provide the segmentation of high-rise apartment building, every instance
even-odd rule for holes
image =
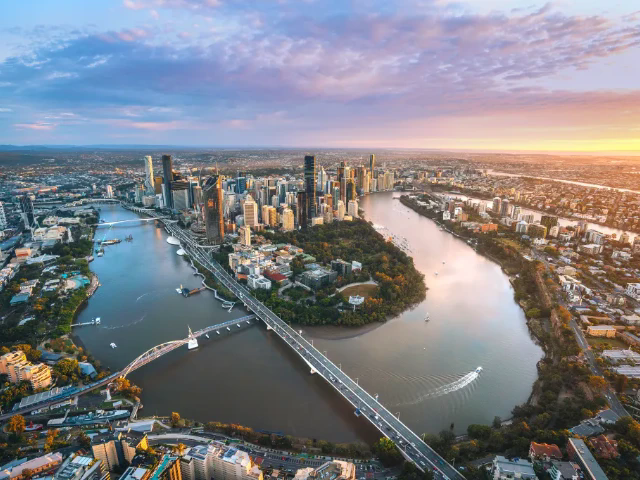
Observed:
[[[33,204],[32,199],[30,195],[21,196],[19,200],[21,209],[21,215],[26,229],[35,227],[35,218]]]
[[[315,156],[307,155],[304,160],[304,176],[307,207],[307,218],[310,219],[316,217],[316,163]]]
[[[244,224],[250,227],[256,227],[258,224],[258,210],[257,203],[253,199],[250,194],[248,194],[243,204],[243,208]]]
[[[212,175],[206,181],[202,190],[202,194],[204,202],[204,214],[207,239],[210,243],[218,244],[222,243],[224,236],[223,193],[221,182],[221,177],[218,175]]]
[[[336,206],[337,215],[337,219],[343,222],[346,211],[345,205],[343,201],[342,200],[338,200],[337,207]]]
[[[251,231],[250,226],[246,225],[241,227],[238,230],[239,240],[239,244],[247,246],[251,246]]]
[[[282,227],[282,231],[290,231],[294,230],[295,226],[295,220],[293,212],[290,208],[284,208],[281,215]]]
[[[171,155],[162,155],[163,177],[163,193],[165,196],[165,207],[173,209],[173,202],[171,196],[171,184],[173,180],[172,158]]]
[[[358,201],[356,200],[350,200],[348,204],[348,214],[354,218],[358,218]]]
[[[4,207],[4,203],[0,201],[0,230],[3,230],[7,228],[7,221],[5,212]]]
[[[27,360],[26,355],[20,349],[6,354],[0,357],[0,373],[7,375],[11,383],[19,383],[25,381],[30,382],[34,390],[49,387],[52,381],[50,368],[43,363],[33,364]]]
[[[153,171],[152,156],[145,156],[145,171],[144,190],[146,195],[155,194],[154,175]]]

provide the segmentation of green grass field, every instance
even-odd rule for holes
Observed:
[[[349,287],[345,289],[341,292],[344,297],[354,296],[358,295],[367,298],[373,297],[377,292],[378,286],[374,284],[365,284],[363,285],[356,285]]]

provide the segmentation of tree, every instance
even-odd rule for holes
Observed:
[[[403,458],[400,452],[393,441],[386,437],[381,437],[373,446],[373,450],[378,456],[385,467],[389,467],[397,465],[402,462]]]
[[[86,433],[82,432],[77,437],[78,444],[82,447],[88,450],[91,446],[91,439]]]
[[[501,427],[502,421],[500,417],[499,416],[495,416],[493,421],[492,424],[493,428],[499,429]]]
[[[603,391],[606,387],[607,383],[603,376],[591,375],[589,378],[588,383],[590,388],[594,390],[599,392]]]
[[[56,438],[58,433],[56,429],[49,429],[47,433],[47,436],[45,441],[44,448],[45,452],[49,452],[53,450],[55,445]]]
[[[179,413],[177,412],[172,412],[171,415],[170,419],[172,427],[177,427],[181,419],[181,417]]]
[[[13,433],[18,436],[22,434],[26,427],[26,421],[22,415],[15,415],[10,418],[8,425],[8,431]]]

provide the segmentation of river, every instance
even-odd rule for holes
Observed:
[[[418,268],[425,274],[428,290],[425,302],[386,323],[355,330],[332,328],[304,328],[305,334],[314,339],[314,344],[372,393],[378,393],[382,402],[417,432],[436,432],[454,423],[456,432],[463,432],[469,423],[490,423],[496,415],[507,419],[513,406],[527,400],[537,375],[536,364],[543,353],[530,337],[522,311],[514,301],[512,287],[498,266],[403,205],[389,193],[366,196],[360,203],[370,221],[406,239]],[[182,347],[131,374],[132,381],[143,388],[141,415],[169,415],[173,410],[188,418],[238,423],[262,430],[335,441],[374,440],[378,435],[366,421],[357,418],[350,407],[275,336],[260,325],[224,337],[200,338],[200,349],[191,352]],[[181,284],[192,289],[200,284],[187,261],[175,254],[177,248],[166,243],[166,233],[151,224],[126,224],[110,229],[105,238],[120,238],[132,234],[134,240],[106,248],[105,256],[91,263],[102,284],[79,316],[80,323],[100,315],[102,325],[77,328],[74,332],[95,357],[115,371],[155,344],[185,337],[189,326],[194,330],[247,314],[246,310],[235,308],[230,314],[206,291],[185,299],[174,291]],[[137,217],[118,206],[104,206],[101,213],[106,221]],[[479,366],[484,368],[478,378],[467,375]],[[95,236],[102,238],[107,227],[100,227]],[[428,311],[430,322],[423,321]]]

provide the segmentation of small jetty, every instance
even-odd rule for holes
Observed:
[[[202,287],[193,289],[189,289],[180,285],[180,288],[177,288],[176,291],[181,294],[185,297],[189,297],[190,296],[198,293],[202,291],[206,290],[206,287]]]

